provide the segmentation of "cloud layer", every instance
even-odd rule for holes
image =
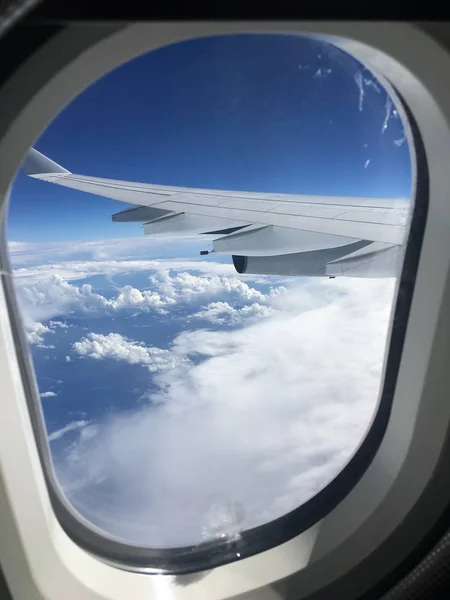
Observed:
[[[97,240],[81,242],[36,242],[8,241],[8,250],[10,259],[14,268],[25,265],[55,264],[61,261],[92,261],[99,262],[113,259],[117,260],[146,259],[150,256],[167,259],[179,256],[198,256],[199,251],[204,248],[205,238],[200,239],[196,236],[192,238],[183,238],[182,244],[174,244],[173,240],[165,238],[151,238],[142,236],[142,237],[119,238],[106,240]]]
[[[152,372],[152,382],[158,390],[148,395],[148,404],[135,412],[112,416],[100,424],[94,435],[74,442],[58,464],[59,477],[75,505],[93,522],[115,536],[140,544],[155,546],[176,546],[222,536],[235,536],[239,530],[267,522],[305,502],[331,481],[351,457],[369,426],[377,405],[394,282],[389,280],[351,280],[309,281],[294,286],[277,300],[284,308],[233,331],[199,329],[178,334],[167,350],[152,348],[121,336],[89,334],[74,346],[77,352],[97,360],[110,358],[144,366]]]
[[[360,443],[371,422],[378,401],[386,341],[395,286],[394,280],[318,279],[279,279],[236,275],[231,265],[182,259],[150,260],[111,260],[100,253],[100,261],[76,260],[24,266],[14,272],[17,294],[27,327],[29,343],[44,346],[67,328],[66,318],[73,316],[93,316],[118,318],[138,312],[148,312],[149,323],[176,309],[184,319],[164,348],[143,343],[138,334],[88,331],[72,344],[72,353],[62,355],[63,364],[82,361],[114,361],[141,367],[148,372],[148,389],[143,390],[140,408],[106,415],[94,421],[90,416],[77,421],[71,420],[49,435],[59,482],[76,508],[89,520],[109,534],[132,543],[156,547],[169,547],[193,544],[213,538],[237,539],[240,531],[266,522],[291,510],[314,496],[342,469]],[[148,289],[114,284],[114,276],[148,272]],[[95,275],[108,276],[112,294],[98,293],[83,279]],[[42,391],[45,399],[55,392]],[[64,402],[63,393],[55,401]]]
[[[97,360],[110,359],[118,361],[124,361],[130,364],[139,364],[147,366],[150,372],[165,371],[174,368],[179,365],[181,361],[177,360],[177,355],[167,350],[155,347],[147,347],[141,342],[136,342],[116,333],[111,333],[107,335],[91,333],[79,341],[73,344],[75,352],[82,356],[93,358]]]
[[[164,314],[177,305],[220,297],[253,305],[242,308],[237,314],[230,303],[213,303],[207,305],[193,316],[211,321],[236,323],[246,316],[269,313],[270,309],[264,306],[282,290],[280,286],[264,294],[241,278],[231,275],[234,271],[232,266],[218,263],[203,263],[192,261],[102,261],[98,263],[69,263],[17,269],[14,273],[17,296],[23,313],[30,343],[45,347],[44,336],[57,328],[67,328],[67,323],[55,320],[46,325],[41,322],[57,317],[72,315],[106,316],[127,311],[153,312]],[[115,295],[108,297],[94,291],[92,285],[86,283],[77,285],[75,281],[93,275],[107,275],[110,279],[114,275],[132,274],[141,271],[154,273],[149,277],[149,289],[141,290],[130,285],[115,288]]]
[[[266,317],[273,314],[274,309],[270,306],[256,302],[249,305],[238,308],[233,307],[230,303],[222,301],[210,303],[200,310],[192,315],[193,318],[208,321],[214,324],[227,324],[236,325],[241,323],[245,320],[247,323],[250,319]]]

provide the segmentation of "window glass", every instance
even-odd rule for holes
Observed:
[[[326,42],[296,36],[236,35],[191,40],[153,51],[116,69],[87,89],[54,120],[36,144],[36,150],[77,175],[107,179],[97,183],[76,176],[38,177],[49,163],[33,154],[26,169],[18,174],[10,197],[8,245],[15,287],[33,361],[54,469],[60,488],[75,510],[106,535],[131,544],[154,548],[171,548],[215,540],[236,541],[245,530],[270,522],[309,501],[342,471],[364,439],[378,407],[397,281],[400,274],[412,202],[410,154],[402,122],[393,101],[376,77],[355,59]],[[150,208],[140,209],[149,193],[153,194]],[[144,190],[132,181],[161,187]]]

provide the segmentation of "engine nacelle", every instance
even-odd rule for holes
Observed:
[[[252,256],[232,255],[233,264],[237,272],[241,274],[258,274],[288,276],[326,277],[333,277],[340,276],[369,278],[374,277],[391,277],[399,274],[401,265],[402,251],[402,246],[377,243],[362,240],[345,246],[298,253],[270,256]]]

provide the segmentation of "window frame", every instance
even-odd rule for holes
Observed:
[[[190,23],[186,24],[149,24],[114,27],[109,26],[89,28],[85,36],[79,36],[79,28],[69,27],[57,35],[33,56],[25,67],[8,82],[2,91],[6,97],[18,92],[23,92],[24,105],[18,104],[12,109],[16,113],[16,119],[9,128],[4,129],[4,124],[8,125],[8,114],[0,116],[0,151],[5,148],[13,149],[4,164],[0,166],[0,188],[10,181],[27,149],[45,127],[53,114],[69,102],[73,96],[83,89],[91,81],[95,80],[108,70],[129,59],[150,49],[150,40],[153,40],[153,48],[177,41],[206,34],[246,32],[253,31],[263,33],[319,33],[331,36],[342,35],[357,41],[330,39],[335,43],[375,70],[378,77],[381,72],[386,78],[386,86],[389,92],[387,80],[395,81],[398,91],[405,99],[411,112],[410,118],[417,123],[424,143],[423,156],[430,155],[430,146],[434,148],[430,135],[424,135],[424,116],[420,104],[411,97],[411,86],[415,84],[415,92],[422,85],[420,101],[428,100],[428,107],[432,106],[442,126],[442,113],[437,105],[433,105],[432,98],[422,81],[414,73],[413,66],[409,60],[409,70],[401,65],[401,58],[404,64],[407,57],[394,38],[399,37],[403,43],[404,38],[413,41],[419,39],[428,49],[428,54],[439,54],[450,63],[450,58],[425,35],[413,26],[400,24],[314,24],[278,23],[274,25],[266,23]],[[363,510],[354,510],[355,499],[362,494],[361,489],[373,487],[374,481],[369,481],[371,474],[376,469],[375,460],[383,451],[390,428],[394,427],[389,419],[390,407],[389,401],[389,409],[382,411],[384,422],[388,426],[385,437],[381,440],[383,432],[377,434],[379,450],[375,459],[371,462],[371,456],[362,451],[365,441],[357,451],[366,458],[368,468],[361,472],[359,479],[351,491],[344,489],[337,503],[333,503],[331,512],[311,518],[306,527],[301,527],[293,533],[289,532],[287,537],[278,540],[278,545],[269,549],[259,547],[254,550],[253,555],[233,563],[225,558],[227,564],[214,571],[223,573],[235,571],[239,574],[239,567],[254,569],[256,564],[263,562],[267,566],[268,555],[280,569],[279,576],[273,577],[273,567],[267,569],[257,580],[273,581],[298,571],[298,561],[306,566],[314,557],[316,561],[335,554],[336,546],[341,548],[352,536],[358,534],[361,538],[361,532],[364,528],[366,520],[362,518]],[[33,372],[16,305],[7,263],[3,262],[2,293],[0,300],[0,309],[8,309],[12,321],[2,323],[5,338],[0,339],[0,359],[4,350],[3,359],[9,364],[8,368],[4,368],[0,360],[0,370],[11,371],[9,375],[15,374],[15,381],[11,381],[11,389],[9,390],[21,406],[23,423],[28,437],[24,445],[29,458],[34,457],[34,479],[39,479],[40,485],[39,491],[44,494],[41,498],[41,504],[46,504],[48,510],[51,502],[55,512],[52,516],[53,533],[58,529],[57,535],[52,541],[54,551],[56,549],[55,540],[57,539],[75,552],[81,552],[87,561],[93,561],[115,573],[125,573],[84,552],[80,547],[75,551],[72,538],[76,540],[91,552],[98,553],[98,546],[91,547],[80,537],[79,522],[74,532],[72,527],[73,522],[67,520],[67,509],[61,510],[61,499],[55,493],[54,484],[43,490],[44,478],[39,462],[38,452],[44,461],[48,460],[43,450],[48,451],[46,438],[41,439],[44,432],[37,422],[37,418],[29,420],[29,414],[23,414],[28,399],[28,408],[35,410],[40,407],[34,378],[30,377]],[[393,331],[401,329],[405,343],[405,349],[408,350],[408,334],[411,338],[410,331],[415,322],[409,324],[404,332],[410,305],[413,312],[418,290],[413,293],[413,300],[411,305],[412,287],[414,283],[415,267],[413,263],[408,266],[406,262],[402,276],[406,274],[406,282],[410,289],[400,295],[400,300],[404,302],[403,313],[395,318]],[[396,397],[401,393],[405,394],[405,389],[398,391],[399,382],[396,377],[398,363],[400,363],[399,379],[405,370],[404,363],[401,359],[403,340],[397,340],[393,347],[392,344],[389,352],[390,356],[394,348],[397,364],[393,363],[393,368],[388,365],[393,360],[389,357],[386,374],[387,379],[382,396],[392,398],[394,391]],[[367,497],[369,507],[374,512],[379,511],[384,499],[382,494],[390,495],[389,476],[394,474],[385,472],[386,476],[382,482],[380,473],[375,472],[376,480],[380,488],[371,498]],[[39,72],[32,82],[34,89],[20,89],[26,76],[45,55],[47,61],[48,73]],[[415,238],[414,244],[408,243],[406,253],[413,253],[412,261],[418,262],[421,239]],[[129,569],[133,568],[121,554],[107,557],[103,553],[103,558],[112,559],[123,567]],[[332,540],[325,551],[323,539],[324,529],[331,520],[330,531]],[[191,559],[190,565],[177,571],[172,569],[170,573],[185,572],[178,577],[188,577],[186,573],[199,568],[198,562],[194,567]],[[448,131],[442,128],[442,133],[444,149],[450,158],[450,139],[444,138]],[[430,201],[433,197],[433,184],[436,179],[430,171]],[[29,437],[32,427],[38,440],[37,446]],[[273,522],[277,528],[285,523],[286,516]],[[200,565],[203,569],[222,564],[217,561],[206,565]],[[133,554],[133,565],[139,561],[139,550]],[[215,595],[204,596],[210,598],[228,597],[216,594],[221,590],[214,590]],[[11,353],[14,342],[18,351],[13,360]],[[435,315],[437,319],[439,302],[434,298]],[[430,227],[427,223],[423,248],[426,249],[427,233]],[[339,523],[335,514],[342,515],[343,511],[346,518]],[[148,561],[148,549],[140,556],[144,561]],[[353,505],[353,515],[345,512],[346,507]],[[5,247],[3,234],[2,260],[5,260]],[[71,57],[73,61],[68,67],[64,67],[64,63]],[[406,438],[405,445],[397,450],[409,450]],[[9,465],[10,482],[20,477],[13,477]],[[194,576],[194,580],[200,585],[202,577]],[[374,50],[375,47],[386,50],[388,54]],[[441,286],[438,292],[441,298],[445,291]],[[245,549],[234,549],[234,553],[238,552],[242,555]],[[55,49],[59,47],[59,56],[54,57]],[[428,234],[428,245],[432,247],[432,240]],[[343,521],[350,526],[347,530],[342,526]],[[366,539],[362,546],[366,548],[370,545]],[[40,91],[30,100],[30,96],[36,90]],[[299,570],[304,575],[309,568],[304,568]],[[402,106],[395,106],[401,115]],[[419,283],[423,268],[418,272]],[[388,374],[390,367],[395,378]],[[410,132],[408,143],[412,149]],[[417,229],[426,224],[422,220]],[[422,287],[422,297],[426,292],[426,288]],[[328,572],[322,579],[330,579]],[[249,585],[249,581],[243,582],[241,577],[239,582]],[[446,259],[450,257],[450,248],[447,248],[449,256],[445,255]],[[434,443],[433,450],[438,453],[438,449]],[[316,503],[316,499],[322,492],[310,501]],[[49,470],[47,464],[46,475],[48,480]],[[70,537],[66,536],[63,529],[70,533]],[[352,466],[350,476],[355,477]],[[423,399],[418,395],[417,404]],[[3,457],[0,452],[0,462],[3,463]],[[42,74],[43,80],[36,82]],[[428,331],[428,342],[430,342],[430,331]],[[64,527],[58,530],[60,522]],[[446,267],[441,265],[441,273]],[[422,80],[425,75],[422,68]],[[446,414],[450,423],[450,414]],[[0,436],[3,429],[0,424]],[[391,446],[393,440],[387,440]],[[403,381],[403,388],[408,387]],[[152,580],[161,581],[160,577]],[[293,512],[300,510],[308,503]],[[143,569],[147,572],[154,569]],[[431,345],[426,347],[429,352]],[[4,447],[0,445],[1,453]],[[156,571],[161,573],[161,567]],[[274,536],[278,534],[274,529]],[[350,555],[355,558],[354,552]],[[312,565],[309,571],[313,572]],[[39,473],[35,472],[36,466]],[[316,586],[321,582],[316,581]],[[411,58],[417,59],[417,55]],[[268,528],[265,524],[262,528]],[[329,571],[335,572],[335,568]],[[352,465],[353,459],[348,466]],[[426,278],[424,273],[422,279]]]

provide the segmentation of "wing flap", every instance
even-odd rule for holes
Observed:
[[[161,217],[169,215],[171,211],[145,206],[136,206],[138,207],[128,208],[112,215],[112,221],[117,222],[137,222],[139,223],[152,221]]]
[[[241,228],[250,224],[240,221],[208,216],[202,216],[184,213],[170,213],[160,218],[144,224],[144,235],[190,235],[206,233],[210,231],[225,229]]]
[[[303,231],[300,236],[298,230],[286,227],[279,227],[271,225],[254,225],[239,230],[228,235],[213,240],[214,252],[219,253],[252,256],[271,256],[303,252],[308,252],[350,245],[356,241],[354,239],[333,235]]]
[[[402,244],[405,236],[405,227],[401,225],[355,221],[337,218],[312,217],[287,213],[263,212],[240,208],[226,208],[216,205],[212,206],[179,200],[178,195],[175,200],[168,200],[156,205],[156,207],[177,212],[189,212],[194,214],[240,220],[265,225],[273,225],[301,230],[340,236],[356,239],[360,239],[395,244]]]

